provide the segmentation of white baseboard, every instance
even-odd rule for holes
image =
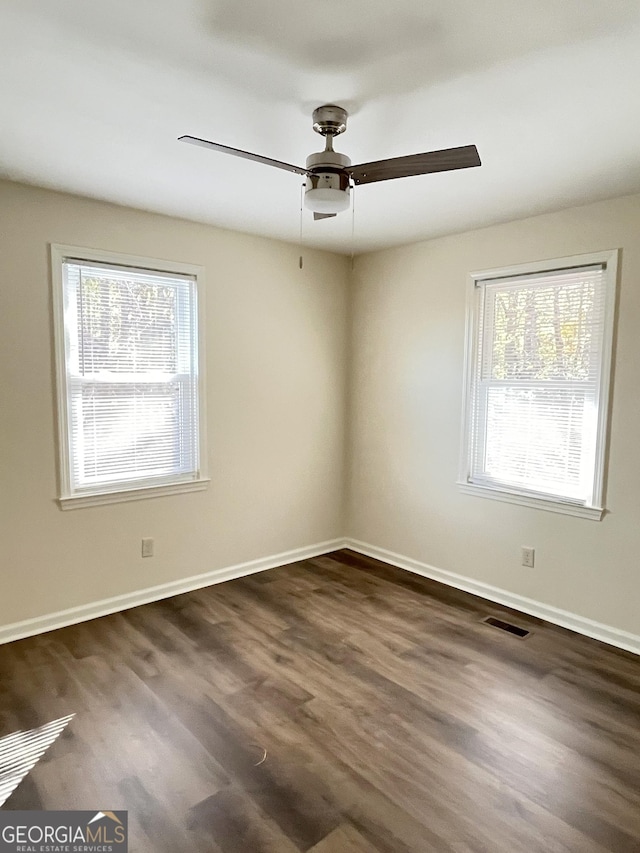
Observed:
[[[640,636],[635,635],[476,580],[441,569],[361,541],[347,538],[332,540],[208,572],[203,574],[91,603],[0,627],[0,644],[6,643],[85,621],[226,581],[329,553],[343,547],[408,571],[534,616],[627,651],[640,655]]]
[[[359,553],[478,596],[539,618],[635,654],[640,654],[640,636],[605,625],[581,616],[507,591],[418,561],[373,545],[348,538],[343,546]]]
[[[345,539],[335,539],[247,562],[215,570],[202,574],[91,603],[0,627],[0,644],[3,644],[142,605],[166,598],[298,561],[318,556],[345,547]]]

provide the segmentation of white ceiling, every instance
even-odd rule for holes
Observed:
[[[311,130],[311,111],[321,103],[338,103],[350,110],[349,129],[335,144],[356,163],[475,142],[484,164],[481,168],[366,185],[356,189],[354,243],[350,213],[316,223],[305,210],[302,237],[306,244],[347,252],[380,248],[640,190],[640,111],[637,104],[640,75],[640,3],[636,0],[262,0],[108,0],[0,0],[0,176],[294,242],[299,236],[301,176],[176,142],[180,134],[196,135],[300,165],[324,141]]]

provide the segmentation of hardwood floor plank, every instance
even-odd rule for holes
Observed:
[[[275,822],[257,808],[250,797],[234,789],[227,789],[197,804],[192,808],[188,824],[189,829],[198,833],[201,838],[213,840],[222,853],[290,853],[299,853],[300,848],[282,833]]]
[[[308,853],[378,853],[379,849],[369,842],[349,824],[343,824],[311,849]]]

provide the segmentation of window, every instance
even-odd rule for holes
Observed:
[[[466,492],[596,519],[602,518],[606,435],[617,264],[617,251],[478,273],[471,275],[467,317],[466,383],[463,410],[463,432],[460,486]]]
[[[204,407],[202,364],[202,272],[202,268],[64,246],[52,246],[60,460],[60,504],[63,509],[160,495],[205,488]]]

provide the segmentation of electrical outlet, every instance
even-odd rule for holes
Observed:
[[[521,562],[522,566],[529,567],[533,568],[535,563],[535,549],[530,547],[522,546],[521,551]]]
[[[141,553],[142,557],[152,557],[154,554],[154,542],[153,538],[142,538],[142,544]]]

